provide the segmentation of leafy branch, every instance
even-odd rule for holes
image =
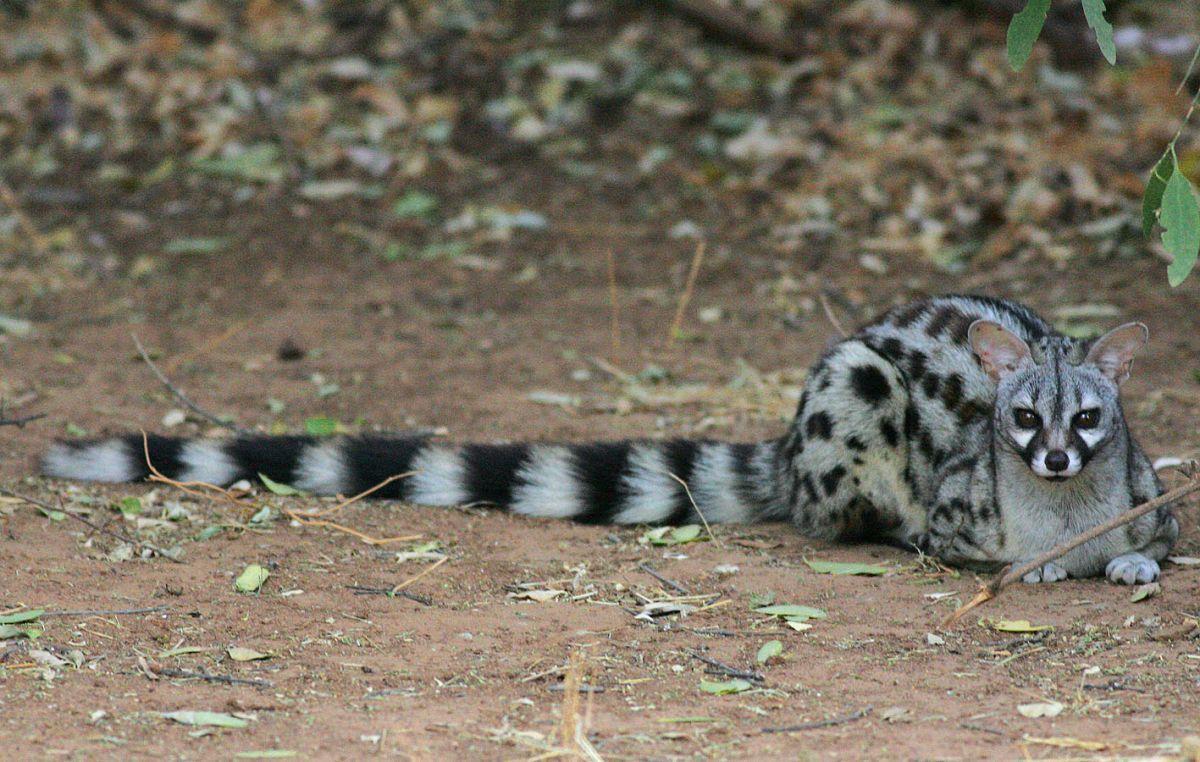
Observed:
[[[1200,206],[1197,202],[1195,189],[1181,169],[1176,151],[1176,143],[1196,110],[1200,95],[1198,89],[1177,131],[1156,163],[1148,180],[1142,202],[1142,231],[1149,239],[1156,221],[1163,227],[1162,242],[1172,259],[1167,271],[1169,285],[1173,287],[1181,284],[1195,267],[1200,249]],[[1017,72],[1024,67],[1045,24],[1053,0],[1027,0],[1026,6],[1011,19],[1007,34],[1007,53],[1010,65]],[[1102,54],[1110,64],[1116,64],[1116,49],[1112,24],[1105,18],[1105,0],[1081,0],[1086,20],[1095,35]],[[1190,78],[1200,54],[1199,46],[1189,65],[1180,87]]]

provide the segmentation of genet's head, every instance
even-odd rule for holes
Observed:
[[[1031,347],[1025,341],[996,322],[980,320],[970,325],[968,339],[983,368],[998,384],[994,415],[995,433],[1001,442],[1022,457],[1033,473],[1050,481],[1063,481],[1080,473],[1094,455],[1102,450],[1125,427],[1119,402],[1119,385],[1129,376],[1134,356],[1148,340],[1148,329],[1141,323],[1126,323],[1089,344],[1053,335]]]

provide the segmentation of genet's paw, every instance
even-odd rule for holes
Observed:
[[[1139,553],[1129,553],[1114,558],[1107,564],[1106,575],[1111,582],[1128,585],[1149,583],[1159,579],[1160,569],[1157,562]]]
[[[1067,578],[1068,574],[1066,570],[1054,563],[1050,562],[1026,574],[1022,577],[1022,581],[1029,584],[1034,584],[1044,582],[1055,582],[1063,580]]]

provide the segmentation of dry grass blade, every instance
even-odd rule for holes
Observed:
[[[619,354],[620,348],[620,329],[619,322],[620,304],[619,306],[614,252],[610,248],[607,252],[607,260],[608,280],[611,309],[611,334],[612,350],[614,361]]]
[[[682,479],[673,473],[668,472],[668,476],[675,480],[683,487],[691,505],[699,517],[710,539],[719,546],[721,545],[713,533],[709,524],[703,513],[699,508],[694,499],[686,482]]]
[[[827,318],[836,331],[844,338],[849,337],[848,333],[837,318],[834,312],[827,296],[823,291],[818,291],[818,297],[819,301]]]
[[[393,587],[391,592],[394,595],[399,593],[444,564],[449,560],[448,557],[443,557],[425,569],[421,572],[405,581],[400,583]]]
[[[670,326],[667,339],[668,345],[672,344],[681,331],[686,310],[692,296],[695,284],[706,249],[706,244],[705,240],[700,240],[697,245],[686,280],[684,290],[681,295],[675,315]]]
[[[284,507],[283,512],[291,519],[304,526],[325,527],[353,536],[370,545],[385,545],[390,543],[412,541],[420,538],[422,534],[416,534],[377,538],[354,529],[337,523],[321,519],[314,519],[308,518]]]
[[[1195,475],[1193,465],[1193,474],[1188,482],[1158,497],[1092,528],[1058,545],[1035,558],[1016,567],[1009,567],[994,577],[988,584],[981,587],[972,599],[948,616],[940,625],[944,628],[950,626],[971,610],[997,596],[1001,590],[1019,580],[1026,574],[1062,556],[1076,548],[1163,506],[1172,503],[1200,490],[1200,475]]]
[[[181,482],[166,476],[157,469],[151,460],[148,445],[148,436],[145,430],[140,430],[143,442],[144,459],[150,474],[147,480],[169,485],[191,495],[203,498],[211,497],[209,493],[215,493],[237,506],[243,508],[254,508],[253,503],[240,498],[227,489],[210,483],[197,481]],[[208,492],[199,491],[194,487]]]
[[[297,515],[307,518],[315,518],[339,512],[350,505],[372,494],[393,482],[415,475],[417,471],[410,471],[388,477],[377,484],[329,508],[318,511],[300,513],[296,511]]]

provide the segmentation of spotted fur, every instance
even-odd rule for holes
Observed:
[[[490,504],[524,516],[566,518],[588,523],[669,524],[705,519],[713,523],[791,519],[804,534],[837,540],[876,539],[913,547],[955,563],[1020,561],[1161,493],[1162,487],[1125,423],[1117,393],[1145,331],[1132,323],[1091,344],[1059,335],[1031,310],[1014,302],[973,296],[947,296],[904,305],[831,348],[812,368],[792,426],[780,439],[744,444],[679,440],[554,444],[529,443],[448,445],[421,438],[356,437],[332,438],[254,436],[218,441],[149,436],[145,449],[140,435],[54,445],[42,463],[46,475],[102,481],[130,481],[148,477],[147,455],[157,470],[175,479],[227,484],[260,475],[317,494],[356,494],[399,474],[410,474],[381,488],[373,496],[429,505]],[[1028,581],[1047,581],[1105,573],[1121,583],[1151,579],[1179,532],[1172,512],[1167,507],[1077,549]]]

